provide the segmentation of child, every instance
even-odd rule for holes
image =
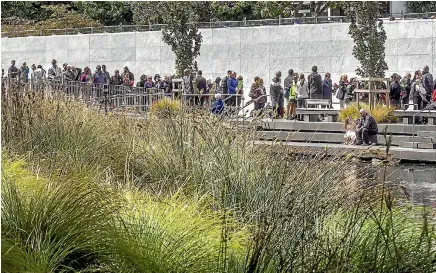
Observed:
[[[356,137],[356,123],[358,122],[353,122],[352,118],[351,117],[347,117],[345,121],[345,136],[344,134],[345,144],[347,145],[354,144]]]
[[[236,99],[237,103],[236,104],[237,107],[240,107],[241,101],[241,100],[243,93],[243,78],[240,74],[237,79],[238,81],[237,90],[237,94],[241,96],[238,96]]]

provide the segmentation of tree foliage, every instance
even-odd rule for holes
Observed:
[[[436,12],[436,2],[432,1],[407,1],[406,4],[406,6],[408,10],[408,12],[413,13],[421,13],[432,12]]]
[[[128,24],[132,22],[132,13],[130,5],[128,2],[116,1],[80,1],[74,2],[74,6],[78,11],[78,12],[82,13],[88,17],[97,21],[104,25],[109,25]]]
[[[387,37],[383,25],[383,21],[378,19],[380,15],[380,2],[375,2],[366,1],[364,2],[344,2],[345,7],[345,11],[350,22],[349,33],[354,40],[353,54],[356,59],[360,61],[360,67],[358,67],[356,71],[357,75],[364,77],[384,77],[385,72],[388,68],[387,64],[385,61],[385,42]]]
[[[202,35],[198,31],[197,24],[199,16],[195,12],[195,2],[166,2],[167,4],[165,12],[163,14],[163,20],[166,25],[162,30],[163,38],[162,38],[165,43],[171,46],[172,50],[176,56],[176,74],[180,77],[185,69],[197,69],[195,59],[200,53],[200,47],[202,40]]]

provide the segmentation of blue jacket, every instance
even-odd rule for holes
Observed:
[[[219,115],[223,112],[224,108],[224,103],[222,99],[218,99],[214,100],[211,106],[211,110],[213,114]]]
[[[238,85],[238,80],[235,78],[229,78],[227,82],[228,92],[228,94],[236,94],[236,90]]]
[[[322,83],[323,93],[323,99],[332,99],[332,84],[331,80],[329,81],[325,80],[324,79]]]

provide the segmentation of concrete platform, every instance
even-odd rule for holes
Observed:
[[[368,159],[377,158],[381,155],[386,154],[386,147],[380,146],[356,146],[340,144],[313,143],[291,142],[281,142],[279,143],[271,141],[257,141],[256,144],[261,145],[271,145],[275,143],[275,145],[289,145],[295,147],[297,152],[308,153],[314,152],[315,153],[323,153],[327,155],[344,156],[353,155],[359,158]],[[424,150],[408,148],[395,147],[391,147],[388,154],[401,161],[416,161],[428,163],[436,163],[436,150]]]

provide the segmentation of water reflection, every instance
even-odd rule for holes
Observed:
[[[416,204],[422,204],[429,205],[436,208],[436,165],[414,164],[402,164],[392,167],[388,167],[386,173],[386,181],[404,186],[412,201]],[[384,171],[384,167],[370,165],[372,166],[368,166],[370,171],[369,175],[375,178],[379,181],[383,181]],[[367,165],[372,163],[363,163]]]

